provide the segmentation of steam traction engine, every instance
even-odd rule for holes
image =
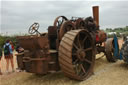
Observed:
[[[65,76],[78,80],[83,80],[87,78],[93,73],[93,69],[95,60],[95,55],[101,52],[105,52],[108,61],[111,62],[115,62],[116,58],[114,57],[115,51],[115,47],[119,46],[118,45],[118,42],[112,38],[113,39],[107,39],[106,33],[103,31],[99,29],[99,17],[98,6],[94,6],[96,7],[93,7],[93,19],[92,17],[82,18],[76,17],[72,17],[72,19],[68,19],[64,16],[60,16],[55,19],[54,24],[53,26],[49,26],[48,29],[48,33],[40,33],[38,32],[39,24],[35,22],[31,27],[30,25],[29,32],[30,34],[37,33],[37,35],[23,36],[21,36],[17,38],[21,46],[25,49],[23,53],[19,53],[18,56],[18,62],[20,62],[19,67],[27,71],[27,72],[39,74],[44,74],[53,73],[58,71],[61,69]],[[21,58],[20,54],[21,55],[23,56]]]

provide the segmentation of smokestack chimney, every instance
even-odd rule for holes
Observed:
[[[96,26],[99,30],[99,6],[93,6],[93,17],[96,22]]]

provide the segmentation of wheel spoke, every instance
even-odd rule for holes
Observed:
[[[34,27],[37,29],[38,29],[39,25],[38,24]]]
[[[37,25],[36,23],[35,28],[39,26]]]
[[[86,73],[86,72],[82,64],[80,64],[80,66],[83,72]]]
[[[64,21],[64,19],[62,18],[61,25]]]
[[[32,30],[31,28],[30,33],[33,33],[33,29]]]
[[[92,62],[90,60],[84,59],[84,61],[89,63],[90,65]]]
[[[87,36],[85,36],[82,42],[82,45],[84,45],[84,43],[87,38]]]
[[[73,57],[74,56],[78,55],[76,53],[72,53]]]
[[[37,27],[33,30],[36,30],[37,32],[38,27]]]
[[[61,25],[60,24],[58,20],[57,22],[57,26]]]
[[[35,23],[32,27],[36,27]]]
[[[88,51],[92,50],[92,47],[84,49],[85,52]]]
[[[82,48],[80,42],[79,34],[78,33],[77,39],[79,48]]]
[[[72,63],[75,64],[80,60],[77,59]]]
[[[78,63],[75,68],[76,70],[77,75],[79,75],[79,74],[81,70],[81,68]]]
[[[73,46],[78,50],[79,49],[77,45],[74,43],[73,42]]]

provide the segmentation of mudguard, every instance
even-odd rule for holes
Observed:
[[[114,49],[115,47],[114,52],[114,56],[118,58],[119,54],[119,48],[118,39],[116,35],[114,33],[114,39],[113,37],[114,43]]]

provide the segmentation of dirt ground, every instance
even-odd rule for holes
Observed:
[[[101,58],[100,58],[95,61],[94,73],[91,77],[86,80],[82,81],[79,81],[73,80],[64,76],[64,75],[61,71],[53,74],[43,75],[45,76],[32,74],[31,73],[21,72],[17,72],[11,73],[7,75],[5,72],[5,63],[6,65],[4,58],[2,58],[2,70],[3,74],[4,75],[0,76],[0,85],[128,85],[128,65],[122,61],[119,60],[115,63],[110,63],[107,61],[105,56]],[[15,68],[17,68],[16,60],[16,56],[15,58],[14,56]],[[120,48],[123,41],[119,40]],[[98,56],[98,57],[103,55],[103,53],[100,54],[96,56]],[[10,70],[11,72],[11,69]]]

